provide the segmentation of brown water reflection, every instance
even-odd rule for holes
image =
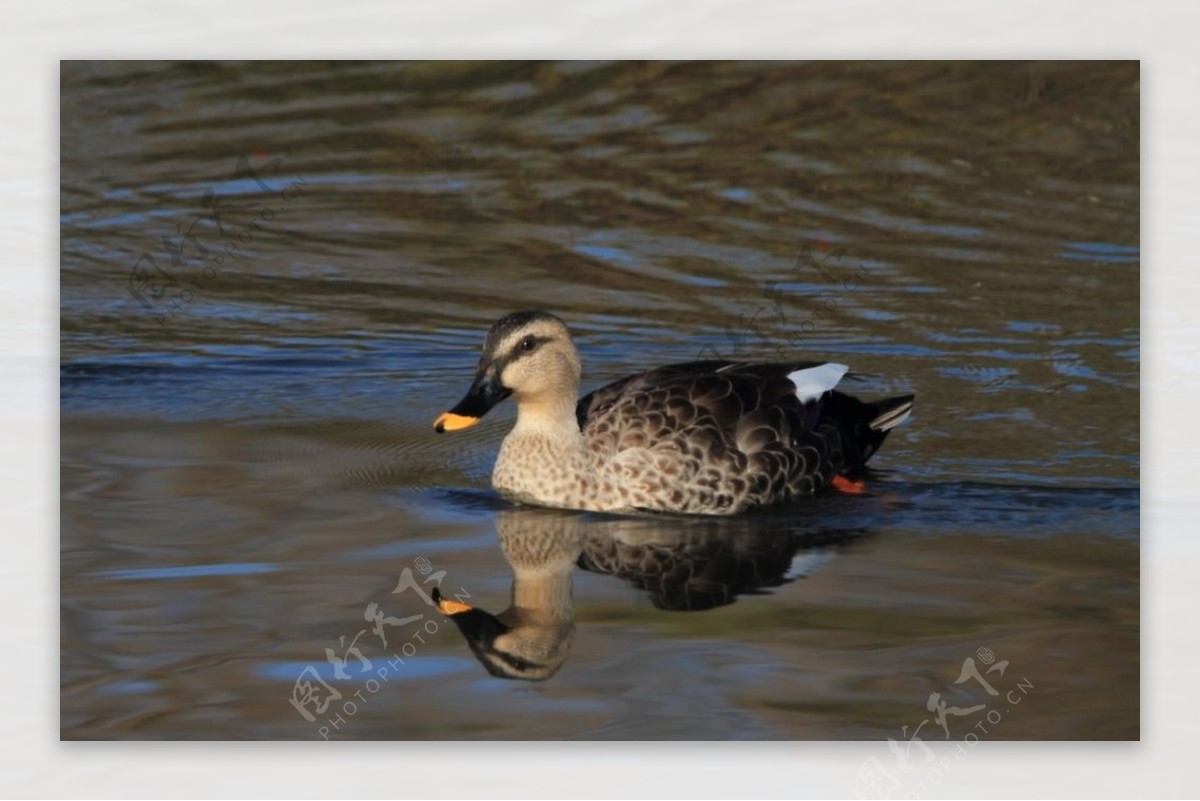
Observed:
[[[1005,689],[1026,677],[1035,687],[992,731],[995,739],[1138,737],[1139,82],[1137,63],[669,64],[65,64],[62,68],[62,568],[62,735],[67,738],[311,738],[529,738],[888,738],[922,723],[931,692],[964,707],[980,700],[978,685],[955,684],[965,660],[986,646],[1007,663]],[[435,438],[427,423],[462,391],[487,324],[510,310],[534,306],[556,311],[572,325],[584,360],[585,389],[652,365],[694,358],[700,351],[770,356],[781,346],[878,376],[863,393],[917,392],[918,408],[877,457],[876,493],[725,522],[562,515],[503,506],[487,486],[491,461],[512,415],[502,407],[454,442]],[[559,552],[546,597],[571,587],[572,636],[558,612],[541,618],[557,673],[536,683],[495,680],[418,592],[393,593],[403,569],[445,571],[442,588],[498,613],[537,564],[513,556],[519,542],[564,543],[575,529],[583,541],[574,571]],[[305,667],[359,706],[339,728],[288,703]],[[361,677],[339,681],[325,656],[365,630],[360,651],[375,669],[404,658],[373,693]],[[424,614],[381,642],[364,616],[368,603],[397,620]],[[974,722],[950,720],[956,739]]]

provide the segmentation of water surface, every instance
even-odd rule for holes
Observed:
[[[62,70],[61,423],[61,727],[64,738],[900,738],[920,725],[925,739],[1137,738],[1139,730],[1139,80],[1137,64],[808,64],[249,64],[65,63]],[[467,388],[485,328],[503,313],[535,306],[566,318],[582,351],[585,389],[657,364],[706,356],[836,358],[862,374],[861,395],[916,392],[917,409],[878,454],[869,497],[830,499],[730,520],[547,513],[508,506],[489,489],[490,465],[514,412],[506,403],[472,431],[438,438],[430,422]],[[442,591],[499,614],[518,589],[544,606],[536,622],[557,667],[545,682],[494,679],[424,596],[440,578]],[[937,723],[930,694],[958,708],[988,707]],[[959,676],[969,658],[983,674],[1001,696]],[[990,711],[1003,716],[986,736],[973,727]],[[1019,707],[1002,700],[1025,679]]]

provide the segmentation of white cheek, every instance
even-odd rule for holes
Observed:
[[[507,365],[500,375],[500,381],[506,388],[513,389],[520,387],[525,390],[531,388],[535,374],[530,371],[528,357],[518,362],[514,362]]]

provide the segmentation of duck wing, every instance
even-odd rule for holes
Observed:
[[[859,472],[892,428],[908,416],[914,397],[905,396],[869,404],[834,389],[849,369],[844,365],[827,362],[760,363],[707,360],[668,365],[613,382],[581,398],[576,410],[580,428],[593,452],[612,459],[634,449],[683,454],[688,481],[709,477],[714,491],[730,487],[734,500],[754,505],[813,493],[825,487],[835,474]]]
[[[764,404],[795,393],[797,388],[787,376],[813,368],[836,365],[820,362],[756,363],[715,360],[705,360],[668,365],[618,380],[587,394],[578,403],[576,412],[581,431],[597,420],[610,414],[614,408],[634,398],[638,399],[638,406],[654,406],[680,395],[703,402],[710,408],[718,406],[726,418],[738,408],[749,411],[756,409]]]
[[[823,402],[848,370],[844,365],[825,362],[762,363],[706,360],[668,365],[618,380],[586,395],[578,403],[576,413],[581,431],[593,430],[601,420],[620,427],[643,425],[646,414],[665,413],[677,429],[708,413],[721,429],[730,429],[749,413],[779,405],[802,414],[812,429],[817,426]]]

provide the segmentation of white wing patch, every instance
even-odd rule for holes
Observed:
[[[833,389],[848,371],[848,366],[837,363],[826,363],[821,365],[800,370],[788,374],[788,378],[796,388],[795,393],[802,403],[806,404],[818,399],[826,392]]]

